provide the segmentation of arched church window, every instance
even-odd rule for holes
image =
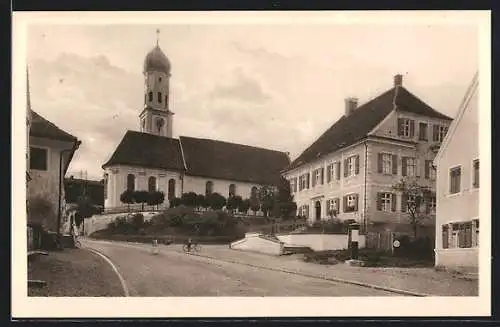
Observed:
[[[161,103],[162,103],[162,93],[160,92],[158,92],[158,102]]]
[[[142,129],[145,130],[145,124],[146,122],[144,118],[142,121]]]
[[[160,118],[159,117],[156,121],[157,132],[160,134],[163,126],[164,126],[164,119]]]
[[[152,102],[153,100],[153,92],[149,92],[148,94],[148,98],[149,102]]]
[[[148,182],[148,190],[149,192],[153,192],[156,191],[156,178],[154,176],[150,176],[152,177],[149,177]]]
[[[213,182],[211,181],[207,181],[206,184],[206,188],[205,195],[209,195],[212,194],[213,190]]]
[[[162,81],[162,77],[158,77],[160,78],[158,79],[161,84]]]
[[[136,190],[135,189],[135,175],[131,174],[128,174],[127,177],[127,190],[132,191]]]
[[[232,197],[236,195],[236,185],[234,184],[230,184],[229,187],[229,197]]]
[[[168,105],[168,95],[165,95],[165,107],[169,106]]]
[[[175,181],[174,179],[170,179],[168,183],[168,200],[173,200],[171,199],[175,198]]]

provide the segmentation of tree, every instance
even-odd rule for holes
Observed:
[[[182,202],[181,203],[181,199],[177,197],[175,197],[169,200],[170,203],[169,204],[170,208],[172,208],[180,206]]]
[[[252,194],[249,200],[250,204],[250,208],[254,213],[255,216],[258,210],[259,212],[261,205],[260,200],[258,194]]]
[[[274,189],[270,186],[262,186],[259,191],[259,199],[261,204],[261,208],[266,218],[268,217],[269,213],[275,206],[275,194]]]
[[[223,208],[226,204],[226,199],[220,194],[215,192],[210,194],[206,197],[207,202],[210,208],[211,208],[214,210],[219,210]]]
[[[181,197],[181,201],[183,205],[190,207],[195,207],[196,205],[196,200],[197,194],[193,192],[189,192],[187,193],[183,193]]]
[[[205,207],[206,203],[205,196],[202,194],[197,194],[195,200],[195,205],[198,209],[199,208]]]
[[[234,211],[235,210],[239,209],[243,201],[242,197],[240,196],[233,196],[227,199],[227,209]]]
[[[278,208],[277,209],[279,213],[282,218],[288,218],[297,210],[297,206],[292,195],[289,181],[285,178],[281,176],[280,181],[278,187],[278,191],[275,200],[275,204]]]
[[[163,203],[165,198],[165,194],[161,191],[153,191],[148,193],[148,202],[147,200],[148,205],[156,205],[158,210],[158,205],[162,204]]]
[[[144,204],[148,202],[149,191],[148,193],[148,191],[141,190],[133,192],[133,197],[135,202],[141,204],[141,211],[144,211]]]
[[[134,191],[126,189],[120,196],[120,201],[123,203],[127,204],[128,208],[128,211],[130,211],[130,204],[134,203]]]
[[[429,207],[430,199],[435,195],[429,187],[418,184],[418,182],[414,180],[408,180],[403,178],[397,183],[392,186],[394,190],[401,192],[402,196],[402,205],[407,211],[409,218],[410,225],[412,226],[414,237],[417,238],[417,234],[418,226],[430,217],[427,211],[422,212],[421,208],[423,206]]]
[[[241,212],[247,213],[251,206],[251,204],[250,199],[244,199],[240,204],[238,210]]]
[[[87,218],[91,217],[95,214],[97,210],[96,209],[92,204],[90,198],[87,196],[79,196],[77,199],[77,204],[75,216],[75,224],[79,227],[85,218]]]

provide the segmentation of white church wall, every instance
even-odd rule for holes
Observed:
[[[175,197],[181,197],[181,172],[168,171],[159,169],[144,168],[120,165],[111,167],[107,167],[104,172],[108,174],[107,197],[105,200],[105,208],[112,208],[126,205],[120,202],[120,195],[126,190],[127,184],[127,178],[128,174],[133,174],[135,177],[135,190],[148,190],[148,179],[152,176],[156,178],[157,190],[164,192],[165,196],[165,200],[164,205],[168,205],[168,182],[171,178],[175,180]]]
[[[189,176],[184,176],[184,192],[194,192],[198,194],[205,194],[206,184],[208,181],[212,181],[213,185],[213,192],[219,193],[227,198],[229,194],[229,186],[234,183],[236,187],[236,195],[240,196],[244,199],[249,198],[251,194],[251,190],[254,185],[258,189],[263,186],[255,183],[251,183],[236,181],[217,179],[205,177]]]

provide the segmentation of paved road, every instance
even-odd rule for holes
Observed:
[[[130,296],[278,296],[393,296],[397,294],[346,284],[274,271],[262,268],[255,268],[239,264],[223,262],[206,258],[182,253],[181,245],[160,246],[158,254],[152,255],[150,246],[137,244],[130,244],[85,240],[82,245],[96,250],[107,256],[115,265],[127,285]]]

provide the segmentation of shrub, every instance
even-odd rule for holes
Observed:
[[[134,228],[137,230],[141,229],[144,225],[144,216],[140,213],[136,214],[134,214],[131,219],[131,222]]]
[[[174,208],[179,207],[182,203],[181,199],[176,197],[175,197],[171,199],[170,200],[170,208]]]

